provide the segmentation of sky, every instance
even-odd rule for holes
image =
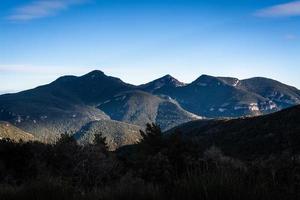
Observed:
[[[35,87],[39,85],[48,83],[63,75],[82,75],[96,69],[101,70],[108,75],[119,77],[126,82],[134,84],[142,84],[169,73],[181,81],[188,83],[193,81],[202,74],[237,77],[241,79],[259,76],[272,78],[293,86],[300,87],[300,1],[280,0],[134,0],[0,0],[0,93],[15,92]]]

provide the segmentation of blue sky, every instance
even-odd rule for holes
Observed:
[[[117,76],[127,82],[135,84],[143,83],[167,74],[171,74],[180,80],[186,82],[191,82],[203,73],[218,76],[231,76],[241,78],[247,78],[257,76],[269,77],[300,88],[300,1],[268,0],[211,0],[207,1],[195,0],[1,0],[0,9],[0,93],[23,90],[47,83],[62,75],[68,74],[81,75],[95,69],[99,69],[110,75]]]

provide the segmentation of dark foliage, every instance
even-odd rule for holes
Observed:
[[[200,143],[206,149],[213,145],[217,146],[223,150],[227,155],[244,160],[251,160],[260,157],[269,157],[270,155],[277,156],[284,152],[290,154],[290,156],[297,156],[300,151],[300,106],[296,106],[291,108],[283,110],[279,112],[267,115],[257,117],[245,118],[241,118],[229,120],[219,120],[197,121],[185,124],[175,129],[182,132],[185,135],[187,135]],[[172,134],[172,130],[171,132],[168,134]]]
[[[108,149],[108,146],[106,142],[106,137],[103,136],[102,133],[97,133],[99,134],[95,134],[94,137],[93,143],[99,148],[101,152],[107,153]]]
[[[113,152],[108,151],[105,138],[101,134],[95,135],[94,144],[82,145],[77,144],[73,137],[65,134],[54,144],[44,144],[36,142],[16,142],[9,140],[0,140],[0,200],[37,199],[51,200],[66,199],[84,200],[147,199],[159,200],[166,199],[179,200],[184,199],[189,200],[202,199],[207,200],[236,199],[251,200],[291,200],[300,198],[300,168],[299,149],[295,147],[292,154],[284,150],[268,156],[244,159],[228,156],[226,148],[224,153],[216,146],[208,146],[200,142],[196,136],[186,136],[178,132],[164,137],[159,127],[154,124],[148,124],[145,132],[141,132],[143,138],[139,144],[121,148]]]

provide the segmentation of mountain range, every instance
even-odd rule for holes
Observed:
[[[131,143],[139,139],[138,129],[143,129],[146,123],[156,123],[165,131],[184,123],[195,120],[202,120],[214,118],[231,118],[262,115],[278,111],[295,105],[300,104],[300,92],[297,88],[266,78],[254,78],[243,80],[227,77],[216,77],[203,75],[191,83],[187,84],[181,82],[169,75],[163,77],[146,84],[136,86],[124,82],[118,78],[108,76],[97,70],[82,76],[63,76],[49,84],[18,93],[0,95],[0,120],[5,121],[32,135],[37,139],[47,142],[55,141],[60,134],[66,132],[77,135],[78,140],[89,141],[97,126],[108,138],[113,147]],[[112,132],[110,136],[108,131]]]
[[[300,91],[297,89],[274,80],[258,77],[244,80],[240,80],[235,78],[223,77],[216,77],[205,75],[203,75],[191,83],[180,87],[162,87],[154,90],[154,94],[164,94],[174,99],[185,109],[195,114],[211,118],[249,116],[265,114],[277,111],[300,103]]]

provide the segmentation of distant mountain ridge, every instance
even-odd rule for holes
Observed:
[[[186,122],[199,119],[210,118],[253,116],[275,112],[294,105],[300,104],[300,90],[271,79],[261,78],[255,78],[243,80],[227,77],[216,77],[203,75],[191,83],[187,84],[181,82],[169,75],[164,76],[151,82],[137,86],[126,83],[119,78],[108,76],[100,71],[96,70],[82,76],[63,76],[49,84],[18,93],[0,95],[0,120],[6,121],[25,131],[32,134],[39,140],[50,142],[55,140],[59,134],[66,132],[71,134],[76,133],[88,124],[96,121],[103,122],[100,128],[105,129],[104,125],[110,127],[118,121],[142,127],[147,123],[158,123],[164,131]],[[115,120],[110,124],[108,120]],[[118,142],[118,146],[123,144]]]
[[[216,77],[205,75],[203,75],[191,83],[183,86],[170,89],[162,88],[154,91],[155,94],[161,94],[169,96],[174,99],[185,109],[198,115],[212,118],[225,117],[235,117],[259,115],[278,111],[295,105],[300,104],[300,91],[293,87],[286,85],[274,80],[265,78],[253,78],[244,80],[240,80],[236,78],[226,77]]]

